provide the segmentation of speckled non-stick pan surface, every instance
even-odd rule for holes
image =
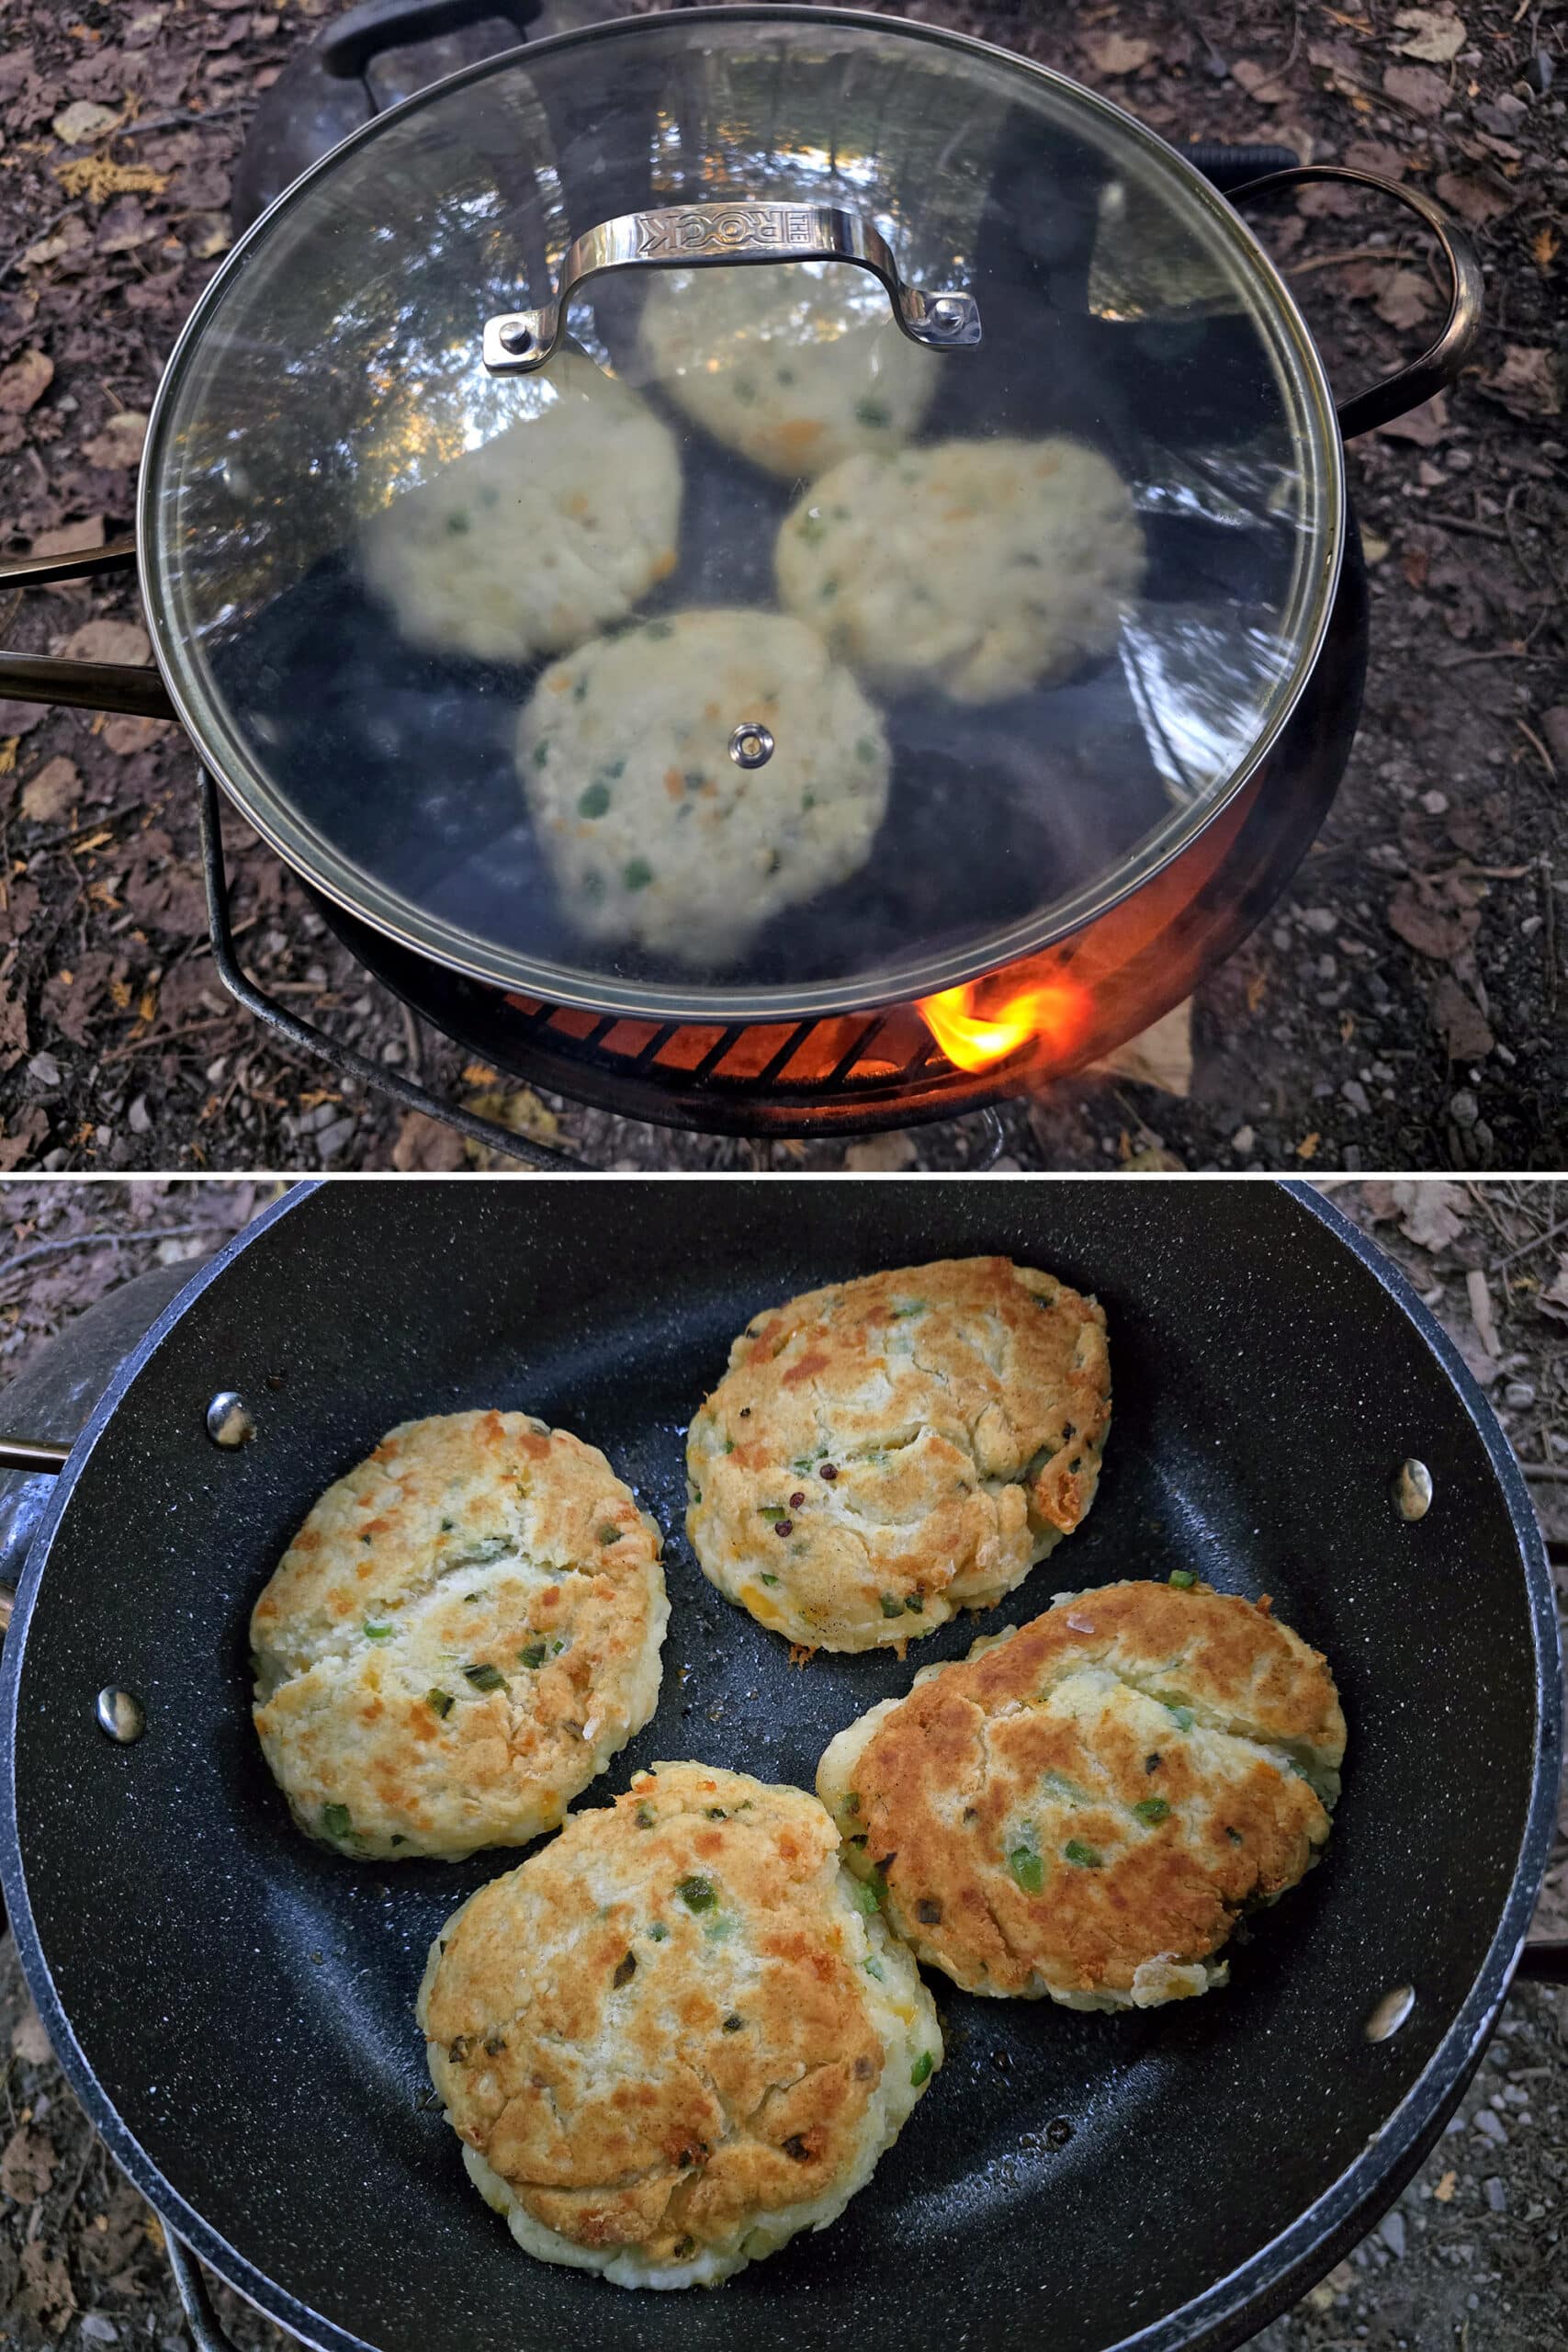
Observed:
[[[0,1678],[4,1883],[31,1984],[71,2075],[117,2155],[181,2234],[283,2323],[320,2345],[471,2352],[735,2352],[735,2347],[1080,2352],[1238,2342],[1362,2229],[1441,2126],[1500,2000],[1544,1860],[1557,1765],[1555,1622],[1540,1542],[1506,1444],[1447,1343],[1387,1264],[1314,1196],[1279,1186],[945,1181],[329,1185],[293,1196],[197,1278],[97,1408],[29,1561]],[[454,2137],[432,2106],[412,2006],[429,1938],[454,1904],[510,1860],[357,1867],[304,1844],[266,1775],[249,1724],[245,1626],[254,1597],[310,1501],[400,1418],[480,1404],[526,1408],[599,1443],[664,1525],[672,1612],[659,1714],[585,1804],[652,1758],[694,1757],[808,1786],[826,1739],[866,1705],[1059,1589],[1191,1565],[1226,1589],[1260,1593],[1334,1661],[1351,1730],[1344,1793],[1325,1862],[1235,1950],[1229,1990],[1145,2016],[1101,2017],[960,1996],[936,1978],[949,2061],[901,2140],[841,2221],[711,2293],[635,2294],[525,2257],[466,2183]],[[980,1250],[1033,1260],[1102,1298],[1110,1319],[1116,1408],[1098,1502],[1084,1528],[996,1613],[943,1629],[911,1658],[818,1657],[807,1668],[701,1578],[682,1537],[682,1430],[746,1318],[797,1289],[883,1266]],[[112,1682],[145,1699],[147,1736],[120,1749],[95,1727],[95,1694]],[[239,1389],[258,1424],[253,1444],[223,1453],[204,1434],[209,1398]],[[1408,1454],[1431,1465],[1436,1505],[1413,1526],[1393,1511],[1390,1485]],[[1362,2029],[1380,1996],[1404,1984],[1416,1991],[1410,2021],[1379,2045]]]

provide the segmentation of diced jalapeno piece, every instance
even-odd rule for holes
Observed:
[[[1022,1891],[1032,1894],[1041,1893],[1043,1884],[1044,1866],[1043,1859],[1035,1848],[1021,1843],[1010,1850],[1008,1857],[1010,1872]],[[1073,1849],[1070,1846],[1067,1849],[1070,1857]]]

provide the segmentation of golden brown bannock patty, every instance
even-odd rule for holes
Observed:
[[[660,1686],[660,1651],[668,1617],[659,1532],[597,1449],[520,1412],[468,1411],[401,1424],[316,1503],[256,1603],[250,1628],[257,1690],[254,1716],[268,1763],[305,1833],[357,1858],[462,1857],[482,1847],[522,1844],[560,1822],[569,1803],[652,1715]]]
[[[919,1956],[975,1993],[1049,1996],[1074,2007],[1146,2007],[1204,1991],[1227,1976],[1216,1955],[1243,1908],[1274,1899],[1301,1879],[1327,1838],[1347,1730],[1325,1659],[1258,1605],[1208,1588],[1134,1581],[1065,1597],[1021,1630],[976,1644],[967,1659],[921,1672],[908,1698],[876,1706],[831,1742],[818,1770],[818,1791],[840,1825],[851,1866],[883,1894],[888,1919]]]
[[[836,1828],[814,1796],[684,1761],[654,1767],[609,1809],[575,1815],[550,1846],[479,1892],[446,1924],[432,1950],[417,2007],[432,2074],[475,2182],[528,2252],[637,2287],[713,2283],[839,2213],[895,2138],[942,2055],[934,2007],[910,1960],[840,1861]]]
[[[887,1272],[817,1290],[758,1317],[732,1346],[728,1370],[692,1423],[688,1445],[688,1534],[705,1576],[761,1622],[801,1645],[847,1652],[902,1644],[1009,1592],[1083,1517],[1094,1497],[1111,1404],[1104,1312],[1044,1272],[998,1258],[973,1258]]]

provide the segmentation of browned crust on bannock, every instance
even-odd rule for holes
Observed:
[[[659,1688],[658,1650],[667,1616],[658,1531],[599,1450],[525,1413],[479,1410],[429,1418],[397,1427],[314,1504],[254,1606],[250,1633],[259,1677],[254,1719],[269,1765],[306,1832],[356,1858],[401,1859],[525,1842],[559,1821],[570,1801],[651,1713]]]
[[[962,1608],[991,1604],[1083,1518],[1094,1497],[1110,1413],[1110,1374],[1103,1310],[1048,1273],[997,1257],[938,1261],[822,1287],[759,1316],[732,1346],[728,1370],[694,1420],[688,1450],[688,1533],[706,1575],[761,1621],[803,1645],[841,1649],[898,1645],[934,1629]]]
[[[587,2248],[638,2247],[658,2263],[725,2240],[746,2220],[825,2192],[849,2164],[885,2062],[857,1962],[824,1893],[840,1884],[834,1825],[814,1797],[697,1765],[677,1763],[640,1776],[613,1808],[575,1815],[550,1847],[477,1894],[449,1929],[422,2009],[434,2076],[459,2135],[484,2156],[536,2221]],[[715,1927],[747,1946],[758,1972],[743,1996],[729,1967],[710,1964]],[[694,1879],[713,1889],[713,1905],[694,1910],[678,1890]]]
[[[928,1676],[877,1724],[848,1772],[851,1795],[835,1787],[830,1749],[818,1785],[837,1809],[852,1868],[881,1870],[890,1922],[925,1960],[976,1991],[1075,1997],[1170,1998],[1138,1969],[1205,1964],[1220,1950],[1243,1907],[1276,1896],[1299,1881],[1329,1833],[1328,1811],[1293,1759],[1333,1798],[1345,1744],[1345,1724],[1326,1661],[1259,1605],[1212,1591],[1136,1580],[1065,1599],[1015,1634]],[[1038,1891],[1018,1882],[1008,1855],[1033,1849],[1041,1859]],[[1138,1804],[1168,1810],[1150,1821],[1134,1813]],[[1068,1841],[1094,1860],[1072,1860]],[[1174,1706],[1194,1711],[1184,1728]]]

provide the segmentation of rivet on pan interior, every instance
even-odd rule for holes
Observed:
[[[238,1448],[247,1442],[254,1434],[254,1420],[238,1392],[225,1390],[215,1395],[208,1407],[205,1419],[207,1432],[214,1443],[225,1449]]]
[[[1402,1464],[1393,1487],[1393,1498],[1400,1515],[1408,1521],[1418,1521],[1426,1515],[1432,1503],[1434,1491],[1432,1476],[1427,1465],[1413,1457]]]
[[[1406,2022],[1416,2005],[1415,1989],[1409,1985],[1402,1985],[1392,1989],[1380,1999],[1366,2020],[1364,2030],[1367,2041],[1376,2043],[1389,2040]]]
[[[118,1744],[128,1745],[139,1739],[146,1729],[145,1712],[141,1702],[130,1691],[109,1686],[100,1690],[96,1702],[96,1718],[102,1730]]]
[[[498,337],[502,348],[512,355],[520,356],[527,352],[533,345],[534,335],[531,328],[521,320],[513,320],[500,328]]]
[[[729,754],[735,763],[744,769],[756,769],[766,763],[773,754],[775,747],[774,737],[769,729],[760,722],[744,722],[734,729],[729,741]]]

